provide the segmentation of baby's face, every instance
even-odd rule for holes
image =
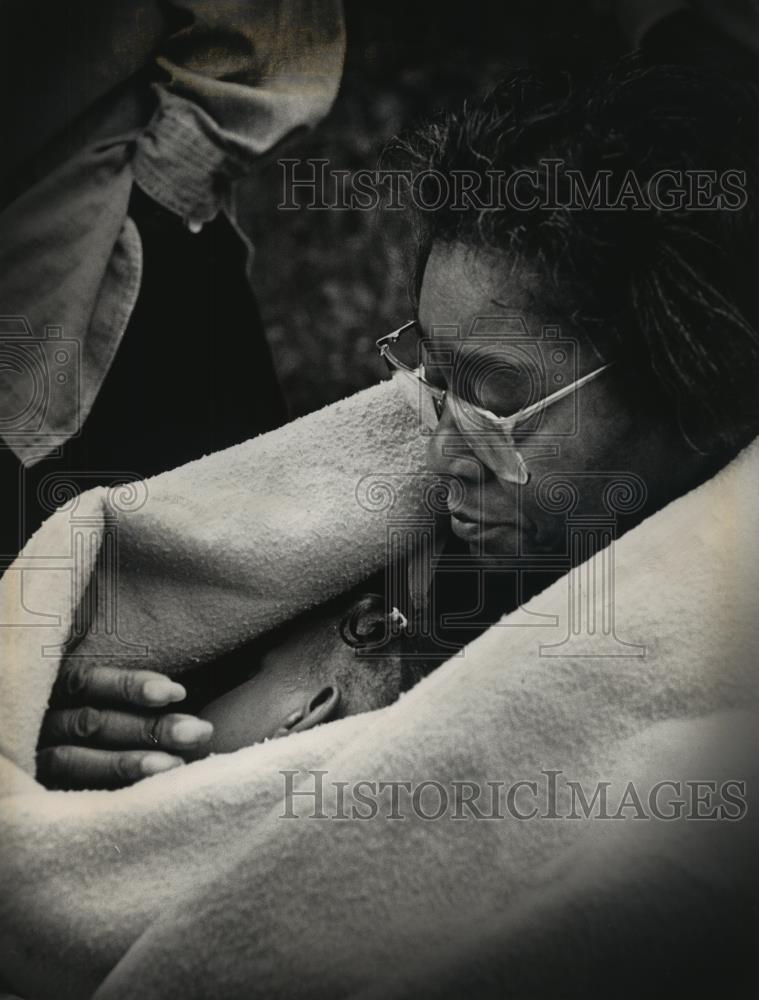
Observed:
[[[340,628],[348,605],[341,608],[320,609],[290,624],[279,642],[269,648],[261,657],[248,680],[209,703],[198,714],[215,725],[211,752],[230,752],[282,734],[283,727],[305,711],[314,698],[329,687],[340,692],[333,717],[342,717],[379,708],[395,700],[400,693],[400,660],[396,654],[366,660],[342,639]]]

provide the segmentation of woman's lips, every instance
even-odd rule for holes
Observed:
[[[451,515],[451,525],[453,533],[462,540],[470,542],[494,531],[506,529],[516,530],[517,526],[514,521],[503,521],[497,522],[471,519],[461,511]]]

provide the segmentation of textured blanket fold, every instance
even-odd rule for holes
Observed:
[[[6,981],[26,997],[208,997],[419,996],[418,970],[469,954],[483,982],[505,984],[526,953],[520,944],[537,912],[547,927],[580,889],[566,871],[592,869],[601,895],[633,868],[641,873],[652,906],[661,900],[662,871],[723,888],[737,883],[752,812],[719,825],[719,854],[701,851],[703,824],[634,818],[635,807],[618,820],[523,817],[550,773],[558,773],[558,809],[566,813],[569,779],[587,791],[606,781],[615,803],[630,781],[645,795],[661,779],[750,779],[746,737],[757,702],[756,645],[759,444],[753,445],[713,480],[666,508],[614,544],[616,628],[625,641],[645,648],[645,657],[541,656],[566,633],[569,575],[530,601],[531,628],[507,617],[389,708],[181,768],[117,792],[52,793],[32,779],[34,745],[62,648],[86,596],[97,595],[79,651],[172,671],[215,654],[360,581],[384,559],[388,521],[418,513],[424,454],[412,416],[387,383],[262,438],[149,481],[133,509],[117,511],[114,495],[91,493],[44,525],[2,582],[3,661],[0,679],[3,821],[0,867],[0,933]],[[442,792],[497,783],[519,791],[502,818],[436,815]],[[512,949],[472,939],[485,925],[499,931]],[[392,482],[392,504],[377,499],[375,483]],[[107,545],[118,548],[118,573],[108,577]]]

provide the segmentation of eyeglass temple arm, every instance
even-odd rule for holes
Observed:
[[[506,417],[500,417],[487,411],[491,417],[503,424],[515,424],[520,423],[558,402],[569,395],[574,393],[587,383],[595,379],[610,367],[612,363],[608,363],[572,382],[544,398],[535,402],[512,416]]]
[[[408,329],[416,325],[416,320],[411,320],[404,324],[400,327],[390,333],[383,336],[376,340],[375,345],[380,353],[384,353],[389,349],[389,345],[397,341],[402,333]]]

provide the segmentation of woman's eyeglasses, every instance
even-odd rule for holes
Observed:
[[[522,400],[509,415],[500,415],[470,402],[448,388],[444,389],[434,385],[427,379],[424,365],[421,361],[422,338],[416,321],[411,321],[376,341],[377,350],[412,407],[418,412],[423,425],[433,431],[444,413],[448,412],[474,454],[501,479],[523,485],[529,481],[529,473],[514,439],[516,433],[528,433],[527,426],[536,424],[546,410],[597,377],[608,368],[606,364],[537,400],[525,403],[530,397],[534,380],[530,372],[524,371],[525,380],[530,385],[514,391],[514,400]]]

